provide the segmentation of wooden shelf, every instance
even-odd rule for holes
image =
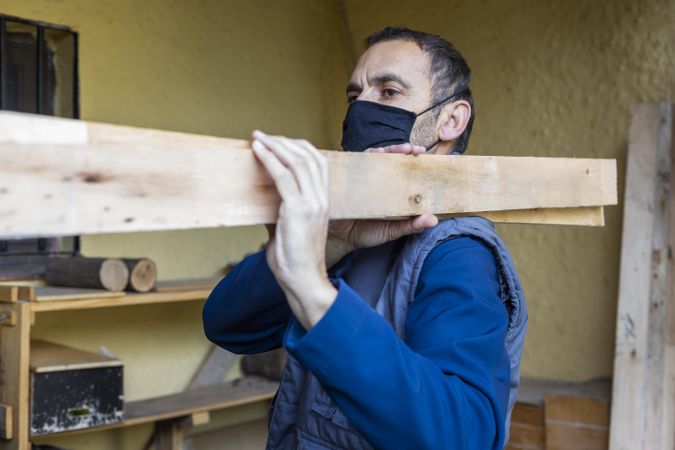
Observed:
[[[212,289],[200,289],[196,290],[176,291],[141,293],[130,293],[118,297],[72,300],[41,302],[30,302],[30,309],[34,312],[41,312],[99,308],[150,304],[189,301],[202,301],[206,299],[210,293]]]
[[[40,439],[50,437],[84,433],[157,422],[157,421],[187,417],[195,413],[226,409],[272,399],[280,383],[259,377],[250,376],[217,385],[189,390],[177,394],[131,402],[125,404],[125,417],[123,421],[117,423],[88,428],[34,436],[32,439]]]

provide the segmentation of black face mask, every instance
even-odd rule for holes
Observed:
[[[375,148],[406,143],[410,142],[411,133],[417,118],[462,93],[452,94],[452,95],[426,109],[418,114],[404,109],[368,101],[352,101],[343,122],[342,148],[346,151],[361,152],[369,148]],[[428,151],[440,142],[440,138],[426,150]]]

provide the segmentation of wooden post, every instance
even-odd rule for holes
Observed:
[[[675,389],[673,385],[675,374],[675,299],[673,267],[673,250],[675,246],[675,197],[671,180],[675,175],[672,142],[672,107],[669,103],[637,105],[633,111],[630,132],[626,184],[617,322],[610,434],[610,450],[669,450],[673,448],[675,428]]]
[[[29,435],[29,422],[30,418],[29,403],[29,357],[30,335],[30,303],[20,301],[10,305],[16,318],[16,324],[12,326],[0,326],[0,403],[11,407],[11,440],[4,442],[0,440],[0,450],[30,450]]]
[[[154,450],[183,450],[183,445],[186,434],[186,429],[188,425],[185,418],[180,418],[178,419],[174,419],[156,422],[155,424],[154,439]]]

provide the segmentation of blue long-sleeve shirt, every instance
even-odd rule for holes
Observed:
[[[505,432],[504,419],[507,407],[510,367],[504,341],[508,324],[508,313],[500,298],[500,285],[495,260],[490,251],[479,242],[466,236],[440,243],[427,257],[420,273],[414,301],[409,305],[405,325],[405,339],[401,340],[387,321],[373,309],[340,278],[333,280],[339,292],[334,303],[322,319],[307,332],[294,317],[283,293],[267,264],[264,252],[253,254],[241,262],[215,288],[204,306],[203,317],[206,335],[213,342],[235,353],[257,353],[284,346],[304,367],[312,372],[348,419],[375,448],[437,449],[502,449]]]

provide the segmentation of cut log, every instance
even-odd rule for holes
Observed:
[[[106,289],[115,292],[124,290],[128,283],[129,275],[129,270],[122,260],[114,258],[99,258],[70,257],[66,258],[54,258],[46,266],[45,279],[49,284],[57,286],[76,287],[99,289]]]
[[[32,236],[51,236],[264,224],[276,221],[280,200],[272,181],[250,150],[248,141],[100,124],[16,113],[2,112],[0,116],[0,218],[0,237],[9,238]],[[597,224],[599,207],[617,203],[615,160],[593,159],[472,156],[408,155],[322,151],[329,161],[331,170],[331,219],[354,219],[405,217],[425,213],[474,215],[478,213],[495,213],[496,220],[536,223],[558,223],[558,212],[562,214],[562,223]],[[514,216],[503,211],[521,211]]]
[[[157,280],[157,271],[156,264],[152,260],[145,258],[132,259],[128,258],[122,259],[129,271],[129,281],[126,289],[130,291],[139,292],[148,292],[155,287]]]

